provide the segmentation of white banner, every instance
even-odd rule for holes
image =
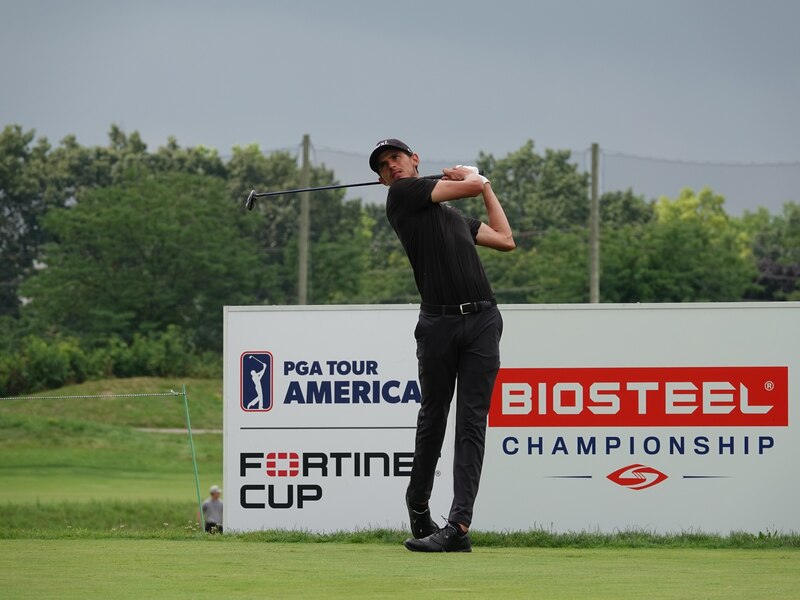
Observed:
[[[484,530],[548,529],[553,531],[643,529],[660,532],[800,531],[798,468],[794,459],[800,452],[800,435],[793,420],[798,404],[800,303],[734,304],[503,306],[505,328],[501,348],[502,365],[492,398],[483,476],[472,526]],[[283,528],[325,531],[406,526],[404,498],[413,451],[416,416],[420,399],[413,333],[419,309],[408,306],[341,306],[337,307],[226,307],[225,312],[224,392],[225,440],[225,527],[237,531]],[[431,501],[432,514],[448,514],[452,494],[452,424],[451,420]]]

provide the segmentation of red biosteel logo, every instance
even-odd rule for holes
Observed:
[[[489,417],[489,427],[668,427],[731,426],[735,427],[788,426],[788,367],[655,367],[607,368],[500,369],[495,383]]]
[[[657,485],[665,480],[669,477],[657,469],[637,463],[621,468],[606,476],[609,480],[619,485],[632,490],[642,490]]]

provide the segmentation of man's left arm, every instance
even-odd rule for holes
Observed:
[[[444,177],[437,182],[431,193],[431,200],[435,203],[473,197],[482,192],[488,218],[488,224],[482,222],[475,237],[476,244],[502,251],[512,251],[515,247],[512,230],[504,211],[488,180],[479,174],[476,167],[459,166],[449,169],[443,169]]]
[[[488,223],[482,223],[477,233],[476,244],[501,251],[512,251],[515,247],[512,230],[503,208],[493,190],[488,180],[483,187],[483,196],[488,218]]]

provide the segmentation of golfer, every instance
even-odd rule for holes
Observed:
[[[404,543],[410,551],[431,552],[470,552],[471,544],[468,534],[479,484],[484,454],[486,420],[492,391],[499,365],[499,345],[503,324],[492,290],[475,248],[475,244],[508,252],[515,247],[511,229],[503,209],[486,178],[480,175],[475,167],[459,166],[443,170],[442,180],[421,179],[418,170],[420,158],[408,145],[396,138],[379,141],[369,159],[370,168],[379,175],[379,181],[389,187],[386,209],[388,219],[399,238],[409,259],[422,302],[415,333],[422,399],[418,416],[413,464],[406,499],[413,537]],[[454,465],[454,496],[447,523],[439,529],[432,519],[428,505],[454,390],[457,396]],[[483,195],[488,224],[468,217],[443,202],[478,196]]]

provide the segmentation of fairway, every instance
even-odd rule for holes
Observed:
[[[7,540],[0,542],[0,572],[4,573],[4,596],[16,598],[138,598],[145,597],[186,598],[239,597],[282,598],[443,598],[455,595],[479,598],[615,599],[634,598],[667,599],[706,598],[710,599],[795,598],[800,569],[800,554],[796,551],[649,549],[636,550],[604,549],[549,549],[497,548],[477,549],[471,554],[424,555],[408,553],[402,547],[379,544],[266,544],[237,541],[85,540]],[[46,560],[47,577],[42,577],[42,560]]]

